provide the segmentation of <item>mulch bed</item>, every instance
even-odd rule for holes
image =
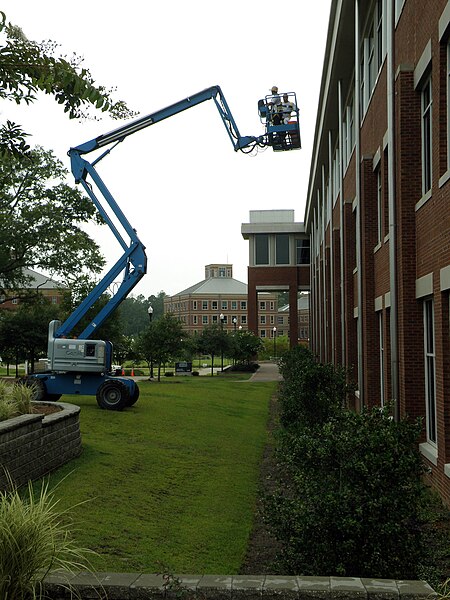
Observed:
[[[281,574],[277,572],[276,560],[277,554],[280,549],[280,544],[275,538],[267,526],[264,519],[264,497],[270,495],[274,490],[277,467],[274,450],[272,435],[277,426],[278,412],[277,396],[275,394],[271,399],[268,424],[269,442],[266,446],[264,451],[260,469],[259,490],[252,531],[250,537],[246,555],[240,569],[240,574],[270,574],[274,575]]]

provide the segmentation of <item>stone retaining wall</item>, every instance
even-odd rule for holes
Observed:
[[[241,576],[183,575],[167,578],[162,575],[149,574],[113,573],[96,574],[80,573],[66,579],[56,574],[49,574],[45,581],[45,592],[50,600],[65,600],[71,597],[69,591],[63,586],[69,583],[82,600],[104,599],[113,600],[283,600],[428,600],[438,596],[425,581],[404,581],[330,577],[308,577],[257,575]]]
[[[55,402],[47,403],[40,402],[39,404],[47,404],[51,406],[59,406],[61,410],[50,415],[34,414],[28,414],[19,416],[0,423],[0,489],[5,490],[8,484],[7,472],[18,487],[30,480],[35,480],[63,465],[70,460],[80,455],[82,449],[79,422],[80,407],[71,404]]]

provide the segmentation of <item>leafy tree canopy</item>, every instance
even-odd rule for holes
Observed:
[[[64,180],[67,171],[53,153],[38,147],[29,152],[25,159],[11,153],[0,160],[0,294],[6,298],[17,297],[17,290],[26,287],[28,282],[23,269],[27,268],[46,271],[67,284],[79,277],[84,268],[93,273],[99,273],[105,263],[97,245],[81,227],[88,222],[101,222],[93,204],[77,189],[68,185]]]
[[[115,101],[112,96],[114,91],[96,83],[88,69],[83,66],[81,58],[74,54],[70,57],[57,55],[58,45],[50,40],[38,43],[28,39],[19,27],[8,22],[5,14],[0,11],[0,99],[12,100],[18,104],[23,102],[29,104],[35,101],[39,91],[53,96],[70,118],[90,117],[89,107],[108,113],[113,118],[125,118],[136,114],[129,110],[123,101]],[[10,121],[0,124],[0,158],[8,154],[22,155],[30,149],[26,141],[27,134],[16,124]]]

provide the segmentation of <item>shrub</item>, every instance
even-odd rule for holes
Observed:
[[[409,579],[417,578],[422,552],[420,523],[425,496],[422,480],[423,464],[417,447],[422,424],[404,419],[399,422],[392,421],[388,408],[365,410],[358,414],[346,408],[346,397],[349,390],[348,375],[343,369],[317,363],[309,351],[304,348],[297,348],[283,357],[280,369],[284,377],[281,393],[281,428],[278,434],[277,448],[282,473],[277,492],[266,502],[267,518],[282,546],[280,558],[283,571],[294,574]]]
[[[280,362],[280,371],[284,379],[280,392],[281,408],[281,424],[285,427],[300,424],[307,426],[313,426],[318,423],[323,423],[336,414],[347,404],[347,396],[353,386],[348,383],[349,375],[345,369],[328,364],[322,364],[317,362],[312,354],[307,348],[299,346],[284,355]]]
[[[175,374],[171,371],[168,371],[164,373],[165,377],[173,377],[174,375]]]
[[[199,371],[192,371],[192,376],[199,376]]]
[[[34,394],[34,390],[33,385],[27,385],[27,386],[16,383],[12,385],[4,381],[0,381],[0,422],[18,415],[27,414],[33,412],[32,401]]]
[[[6,492],[0,492],[0,598],[15,600],[36,600],[42,597],[42,581],[49,569],[58,569],[68,573],[76,569],[86,569],[88,550],[78,548],[71,536],[67,525],[63,525],[61,517],[67,518],[67,513],[58,511],[53,495],[48,489],[48,484],[42,484],[39,496],[35,498],[31,482],[28,486],[28,494],[21,495],[16,488]]]
[[[282,493],[277,494],[270,508],[270,515],[277,535],[284,545],[281,559],[285,568],[292,573],[409,579],[415,579],[422,552],[419,524],[424,497],[424,489],[421,479],[423,465],[417,446],[421,425],[403,420],[398,423],[391,420],[386,410],[375,409],[359,414],[345,410],[337,417],[312,430],[306,427],[283,435],[280,447],[289,476],[289,483]]]

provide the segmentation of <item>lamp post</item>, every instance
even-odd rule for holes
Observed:
[[[153,310],[154,310],[152,306],[153,305],[149,305],[147,310],[149,318],[149,322],[151,323],[152,322]],[[153,373],[153,361],[151,358],[150,365],[150,379],[152,379],[154,374]]]
[[[219,319],[220,317],[221,329],[221,372],[223,372],[223,357],[224,359],[223,352],[223,329],[224,321],[225,317],[224,317],[223,313],[221,313]]]
[[[234,328],[233,348],[234,347],[235,349],[236,339],[237,321],[237,317],[235,315],[232,320]],[[234,349],[233,354],[233,365],[235,365],[236,364],[235,351]]]
[[[275,327],[273,327],[273,332],[274,350],[274,357],[276,360],[276,336],[277,328]]]

